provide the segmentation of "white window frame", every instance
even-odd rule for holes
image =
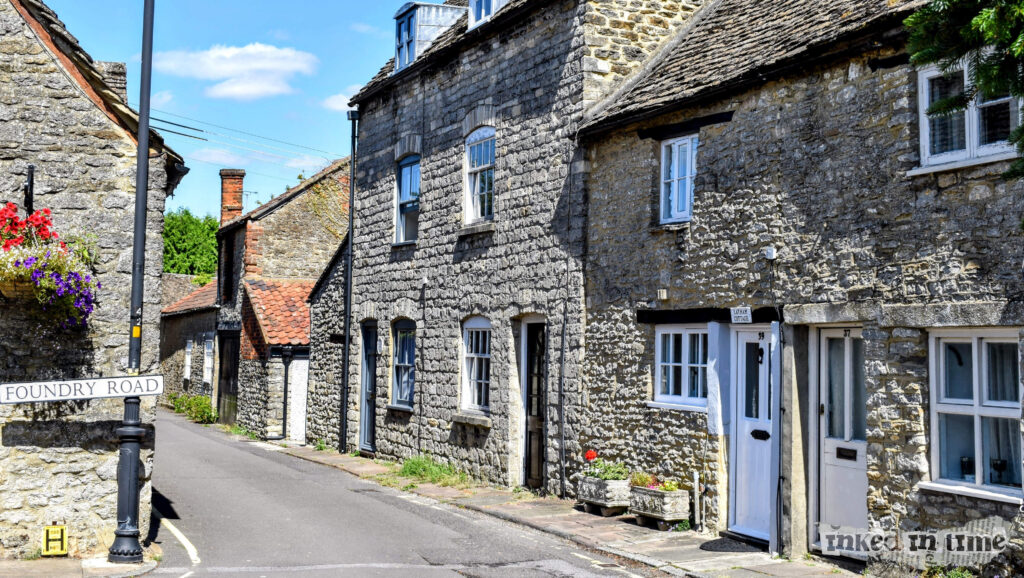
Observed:
[[[396,173],[395,212],[395,243],[412,243],[418,240],[419,200],[421,181],[420,157],[416,155],[409,155],[398,162]],[[408,200],[402,200],[403,171],[415,166],[416,195]],[[404,209],[415,205],[417,213],[417,237],[408,239]]]
[[[493,333],[490,321],[483,317],[473,317],[463,324],[462,358],[463,388],[463,409],[488,414],[490,413],[490,395],[492,371]],[[473,332],[485,332],[486,353],[471,353],[469,350]],[[481,382],[486,387],[487,397],[484,404],[480,403],[478,386]],[[486,378],[482,381],[475,378],[483,362]]]
[[[692,217],[694,180],[696,173],[697,152],[699,145],[699,138],[697,134],[693,134],[661,142],[661,160],[659,170],[659,202],[658,206],[659,222],[664,223],[680,223],[690,221]],[[678,160],[680,156],[680,151],[684,146],[687,163],[687,174],[680,175],[678,169]],[[668,159],[670,150],[675,165],[672,169],[672,174],[671,178],[666,178]],[[682,196],[684,208],[679,209],[679,197]],[[666,201],[669,210],[666,214]]]
[[[493,220],[496,196],[495,192],[496,158],[496,129],[491,126],[481,126],[473,131],[465,140],[465,220],[466,224],[471,224],[489,221]],[[478,190],[478,184],[482,174],[491,173],[490,212],[486,212],[481,205]],[[490,163],[474,167],[472,165],[473,148],[489,142],[494,153]]]
[[[918,484],[925,489],[946,492],[1015,503],[1020,503],[1024,494],[1021,489],[984,483],[983,444],[984,434],[981,421],[982,417],[1021,420],[1020,399],[1017,403],[997,402],[987,402],[987,389],[985,379],[987,375],[987,352],[986,343],[1011,343],[1018,346],[1018,361],[1020,357],[1020,328],[991,328],[987,329],[937,329],[929,332],[930,448],[931,481]],[[939,430],[939,414],[965,415],[974,417],[975,482],[941,478],[941,438]],[[973,400],[946,398],[944,388],[944,347],[945,343],[971,343],[973,360]],[[1019,386],[1019,394],[1024,391],[1024,387]]]
[[[417,325],[410,320],[400,320],[394,324],[393,331],[392,378],[392,405],[400,407],[412,408],[415,402],[416,388],[415,367],[417,344]],[[399,363],[399,357],[401,353],[401,333],[412,333],[412,364]],[[399,398],[400,368],[407,368],[411,376],[411,386],[408,399]]]
[[[194,347],[193,340],[188,339],[185,345],[185,355],[183,371],[183,382],[191,382],[191,371],[193,347]]]
[[[412,9],[408,14],[400,18],[396,22],[396,51],[395,62],[396,72],[405,68],[411,64],[416,58],[415,20],[416,11]],[[403,39],[403,27],[405,27],[406,36]]]
[[[471,29],[490,19],[493,14],[500,6],[499,4],[500,0],[470,0],[469,5],[469,17],[470,21],[469,28]]]
[[[204,355],[203,378],[203,383],[207,386],[212,385],[214,366],[214,339],[211,337],[207,337],[204,342]]]
[[[927,111],[930,105],[930,80],[944,75],[938,66],[930,66],[918,70],[918,96],[921,166],[925,167],[974,160],[983,161],[991,157],[1001,157],[1015,153],[1014,147],[1007,142],[985,145],[980,145],[980,107],[976,97],[964,112],[966,149],[931,155],[931,135],[929,118]],[[969,90],[970,86],[967,68],[963,68],[957,72],[963,75],[965,90]],[[1018,125],[1024,118],[1021,113],[1021,103],[1017,103]],[[989,107],[996,102],[984,104]]]
[[[653,379],[654,389],[654,402],[705,411],[708,404],[709,376],[711,369],[711,361],[714,357],[710,350],[713,346],[708,325],[679,324],[666,324],[655,326],[655,342],[654,375]],[[681,395],[661,394],[661,384],[662,368],[665,364],[662,360],[663,348],[662,344],[664,335],[682,334],[682,358],[678,363],[672,362],[668,364],[674,366],[679,365],[682,369],[683,382],[680,386]],[[703,335],[707,338],[706,363],[689,364],[690,343],[690,335]],[[704,368],[703,397],[690,397],[687,377],[690,367]]]

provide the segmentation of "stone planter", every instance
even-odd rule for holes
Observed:
[[[22,281],[0,280],[0,295],[9,300],[35,300],[35,288],[33,283],[28,281]]]
[[[631,487],[630,492],[630,512],[636,516],[638,525],[646,525],[653,522],[657,524],[658,529],[664,531],[669,529],[677,523],[690,518],[690,494],[689,490],[667,491],[642,487]]]
[[[583,503],[588,513],[599,513],[603,516],[610,516],[623,513],[630,506],[629,485],[628,480],[605,480],[589,477],[582,477],[577,484],[577,499]]]

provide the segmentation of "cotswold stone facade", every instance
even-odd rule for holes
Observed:
[[[215,279],[199,289],[190,282],[191,276],[164,274],[165,287],[169,278],[173,282],[185,279],[186,287],[194,290],[167,304],[169,296],[165,289],[164,302],[167,306],[161,311],[160,365],[165,384],[165,394],[159,399],[160,403],[169,404],[169,397],[174,394],[201,395],[211,396],[213,389],[215,362],[216,320],[217,316],[216,301],[217,284]]]
[[[774,37],[757,38],[771,27],[755,28],[743,43],[759,46],[758,63],[700,84],[726,62],[743,62],[743,53],[716,54],[714,28],[727,20],[740,27],[758,17],[750,2],[732,0],[703,16],[708,32],[692,31],[658,65],[617,97],[583,131],[588,146],[586,292],[585,424],[579,441],[631,466],[685,482],[699,472],[706,525],[766,539],[775,549],[795,556],[817,545],[817,524],[834,522],[889,531],[948,530],[991,515],[1020,525],[1019,438],[1021,372],[1011,377],[1024,318],[1024,234],[1021,229],[1024,183],[1004,181],[1000,175],[1009,165],[996,156],[958,164],[921,167],[920,73],[908,64],[898,25],[901,7],[870,12],[862,2],[829,2],[829,10],[847,10],[848,23],[806,39],[809,48],[799,64],[773,55]],[[657,334],[687,329],[710,335],[707,395],[692,408],[681,402],[659,402],[661,382]],[[736,472],[750,459],[737,451],[746,441],[750,392],[742,364],[767,364],[771,425],[761,431],[771,443],[771,467],[754,478]],[[696,134],[691,215],[663,224],[664,145]],[[1005,396],[1006,403],[979,408],[981,427],[939,429],[944,416],[973,411],[942,393],[963,387],[973,396]],[[761,493],[773,503],[761,533],[743,518],[742,492]],[[1019,530],[1013,547],[988,570],[1019,573],[1023,563]],[[830,411],[847,407],[831,387],[853,382],[849,419]],[[753,325],[734,324],[729,307],[751,307]],[[752,329],[758,358],[743,358],[743,331]],[[990,365],[972,378],[957,372],[984,357]],[[799,26],[805,17],[795,7],[777,27]],[[845,442],[828,428],[852,418]],[[851,352],[845,378],[832,353]],[[969,436],[984,448],[982,456],[956,441]]]
[[[22,205],[28,163],[36,165],[35,208],[52,208],[55,227],[67,240],[94,235],[98,253],[95,276],[102,286],[86,331],[58,331],[52,318],[38,314],[35,305],[15,299],[0,299],[0,383],[125,374],[127,369],[129,300],[131,267],[137,118],[47,7],[35,0],[4,0],[0,4],[0,167],[0,200]],[[43,526],[55,521],[69,526],[70,552],[74,557],[104,550],[111,544],[116,523],[117,428],[122,420],[123,404],[118,400],[0,406],[0,558],[27,557],[38,548]],[[150,169],[142,361],[142,372],[157,372],[164,200],[182,176],[181,160],[153,134]],[[153,435],[149,435],[142,448],[140,526],[144,537],[149,524],[150,480],[153,464]],[[155,422],[154,398],[143,398],[142,421],[151,431]]]
[[[308,349],[308,314],[299,322],[305,326],[303,337],[276,342],[264,335],[246,290],[246,283],[272,281],[275,285],[286,284],[293,287],[300,283],[308,291],[331,258],[338,242],[347,229],[348,183],[348,159],[341,159],[287,192],[252,211],[242,214],[242,193],[244,170],[226,169],[221,171],[222,201],[221,228],[218,233],[220,279],[217,294],[218,368],[214,396],[222,421],[239,424],[260,436],[280,436],[287,406],[283,403],[285,361],[273,346],[300,346],[304,357]],[[288,404],[291,408],[306,407],[306,395],[294,389],[288,393],[302,398]],[[309,362],[304,358],[295,367],[302,370],[301,384],[305,388],[304,364]]]
[[[426,453],[484,480],[505,485],[529,485],[553,492],[573,492],[572,484],[563,484],[562,468],[582,459],[579,437],[583,412],[579,373],[583,336],[583,294],[584,200],[580,158],[573,139],[587,99],[593,99],[628,72],[689,14],[677,2],[509,2],[470,32],[465,15],[398,74],[391,63],[353,99],[361,114],[353,274],[354,281],[346,444],[393,460]],[[480,128],[494,131],[493,216],[478,215],[467,195],[467,139]],[[413,243],[396,235],[396,188],[400,164],[419,156],[418,238]],[[412,400],[396,400],[396,337],[400,331],[415,333]],[[481,371],[479,362],[465,360],[470,329],[485,333],[489,368],[489,384],[469,386],[469,371]],[[536,360],[534,380],[539,383],[532,417],[525,419],[524,363]],[[373,326],[381,347],[363,342],[363,334]],[[367,350],[376,369],[366,374]],[[322,365],[314,349],[313,367]]]
[[[310,332],[310,368],[308,394],[307,442],[314,443],[321,441],[330,447],[340,448],[341,416],[342,403],[340,398],[343,374],[345,293],[346,260],[348,253],[348,240],[346,237],[309,295],[311,327]],[[357,422],[359,416],[355,410],[356,404],[350,404],[346,417],[349,422]]]

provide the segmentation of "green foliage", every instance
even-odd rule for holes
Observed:
[[[975,574],[969,570],[963,567],[951,568],[946,568],[935,566],[929,568],[922,574],[922,578],[974,578]]]
[[[646,488],[658,485],[657,479],[651,474],[643,472],[634,472],[629,479],[630,486],[635,487],[642,487]]]
[[[182,414],[186,413],[187,405],[189,400],[189,396],[182,394],[180,395],[174,395],[171,400],[175,413]]]
[[[466,474],[447,464],[439,463],[429,455],[420,455],[405,460],[398,472],[399,476],[427,482],[441,486],[453,486],[466,485],[469,480]]]
[[[326,442],[321,438],[316,440],[314,447],[315,451],[322,452],[328,449]]]
[[[193,215],[186,207],[166,214],[163,234],[164,244],[164,272],[191,275],[216,275],[218,257],[216,233],[220,225],[216,218],[208,215],[201,217]]]
[[[687,531],[691,529],[690,520],[684,520],[679,522],[673,526],[672,531],[676,532],[680,532]]]
[[[661,483],[659,489],[663,491],[670,492],[678,491],[680,489],[679,482],[674,480],[668,480]]]
[[[904,21],[909,33],[908,47],[912,62],[917,65],[937,64],[944,71],[958,70],[965,66],[972,86],[963,95],[937,101],[929,107],[928,113],[932,115],[944,115],[962,110],[979,94],[998,95],[1007,93],[1018,98],[1024,97],[1024,0],[933,0]],[[1010,134],[1009,141],[1024,156],[1024,125],[1018,127]],[[1018,159],[1004,176],[1013,179],[1024,176],[1024,159]]]
[[[213,407],[210,398],[202,395],[190,396],[184,394],[179,396],[174,397],[172,402],[176,413],[182,413],[186,414],[188,418],[194,422],[202,424],[210,424],[216,422],[218,416],[216,411]]]
[[[626,466],[618,462],[608,461],[601,458],[595,458],[589,465],[585,473],[587,476],[604,480],[624,480],[628,479],[630,475]]]
[[[28,561],[40,559],[42,556],[42,552],[41,548],[37,547],[36,549],[30,552],[23,557],[24,560],[30,560]]]
[[[259,435],[237,424],[232,424],[228,430],[231,434],[246,437],[252,440],[257,440]]]

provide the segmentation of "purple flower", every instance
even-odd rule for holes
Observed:
[[[34,265],[37,261],[37,257],[30,257],[25,260],[24,263],[25,268],[29,268]]]

